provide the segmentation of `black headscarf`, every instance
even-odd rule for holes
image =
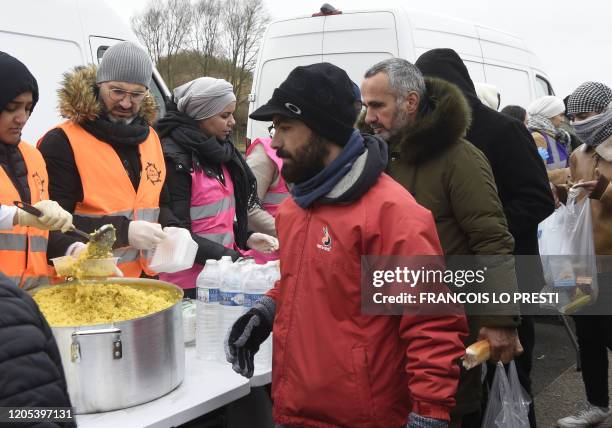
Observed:
[[[261,206],[257,194],[257,182],[250,168],[243,157],[230,140],[220,140],[215,137],[209,137],[203,133],[202,129],[198,126],[198,122],[186,115],[175,110],[169,110],[165,116],[157,122],[156,129],[160,139],[169,138],[190,153],[195,154],[201,164],[213,167],[219,167],[224,164],[229,171],[234,187],[234,193],[236,204],[236,215],[237,219],[236,242],[240,248],[245,248],[246,244],[248,228],[248,211],[256,206]]]
[[[32,110],[39,99],[39,95],[37,81],[27,68],[22,62],[8,54],[0,51],[0,111],[4,110],[7,104],[24,92],[31,92],[33,99]]]

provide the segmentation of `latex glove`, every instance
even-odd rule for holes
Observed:
[[[270,253],[274,251],[278,250],[279,246],[278,239],[272,236],[260,233],[254,233],[247,239],[247,244],[249,248],[256,250],[262,253]]]
[[[523,352],[523,348],[520,342],[516,328],[502,328],[482,327],[479,332],[479,340],[485,339],[489,341],[491,350],[490,353],[490,361],[496,362],[501,361],[502,363],[507,364]]]
[[[413,412],[410,415],[408,425],[407,423],[406,428],[448,428],[448,421],[442,420],[421,416]]]
[[[57,202],[50,200],[43,200],[32,205],[43,213],[42,217],[37,217],[20,209],[17,210],[17,224],[24,226],[29,226],[44,230],[61,230],[63,233],[69,231],[72,227],[72,216],[69,212],[64,210]]]
[[[78,256],[81,252],[85,250],[86,246],[86,244],[81,242],[75,242],[69,246],[67,250],[65,255],[68,256],[78,257]]]
[[[141,220],[130,221],[128,232],[128,241],[131,246],[140,250],[151,250],[162,241],[167,238],[167,234],[162,229],[160,224],[150,222]]]
[[[272,331],[272,327],[275,311],[275,303],[272,298],[265,296],[256,302],[250,310],[239,318],[236,321],[227,333],[224,343],[226,358],[229,363],[232,363],[232,367],[234,371],[248,378],[252,377],[254,372],[254,356],[258,351],[261,344],[265,341]]]

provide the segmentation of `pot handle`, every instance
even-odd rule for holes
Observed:
[[[114,335],[112,345],[112,351],[113,359],[122,359],[121,329],[114,327],[110,328],[90,330],[77,330],[72,333],[71,354],[71,361],[78,364],[81,360],[81,346],[78,340],[79,336],[86,336],[108,334]]]

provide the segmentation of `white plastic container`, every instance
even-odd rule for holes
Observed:
[[[77,257],[71,256],[65,256],[51,259],[58,276],[69,277],[78,276],[86,278],[117,276],[117,265],[119,258],[114,257],[99,259],[90,259],[80,260],[78,268],[79,272],[76,271],[76,267]]]
[[[221,283],[220,295],[221,315],[221,327],[222,341],[225,340],[227,333],[235,322],[243,313],[244,309],[243,305],[244,297],[242,285],[243,280],[243,276],[248,275],[248,271],[253,263],[246,261],[234,263],[223,271],[223,277]],[[226,358],[223,346],[218,356],[219,362],[226,362]]]
[[[198,248],[197,243],[192,239],[189,231],[183,228],[167,227],[163,229],[169,236],[156,246],[149,264],[149,268],[156,272],[174,273],[191,268],[194,262]]]
[[[217,260],[210,259],[206,261],[204,268],[196,280],[197,294],[196,337],[196,354],[197,358],[205,360],[215,360],[223,348],[222,343],[220,310],[221,308],[219,302],[220,295],[219,291],[220,287],[222,271],[222,267]]]
[[[261,299],[269,289],[273,286],[274,276],[270,275],[276,267],[265,265],[256,265],[252,267],[250,273],[244,280],[244,306],[245,312],[251,308],[257,300]],[[255,354],[254,365],[256,370],[262,370],[271,369],[272,359],[272,333],[260,346],[259,351]]]
[[[184,342],[186,346],[191,346],[195,344],[196,336],[196,304],[194,300],[185,298],[182,303],[183,315],[183,328]]]

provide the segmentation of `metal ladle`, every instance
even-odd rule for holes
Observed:
[[[78,229],[73,224],[70,230],[91,242],[99,242],[103,245],[112,240],[110,243],[109,250],[115,239],[113,234],[114,228],[110,223],[101,227],[92,233],[90,234]],[[44,214],[38,209],[30,204],[20,201],[14,201],[14,205],[23,210],[37,217],[42,217]]]

